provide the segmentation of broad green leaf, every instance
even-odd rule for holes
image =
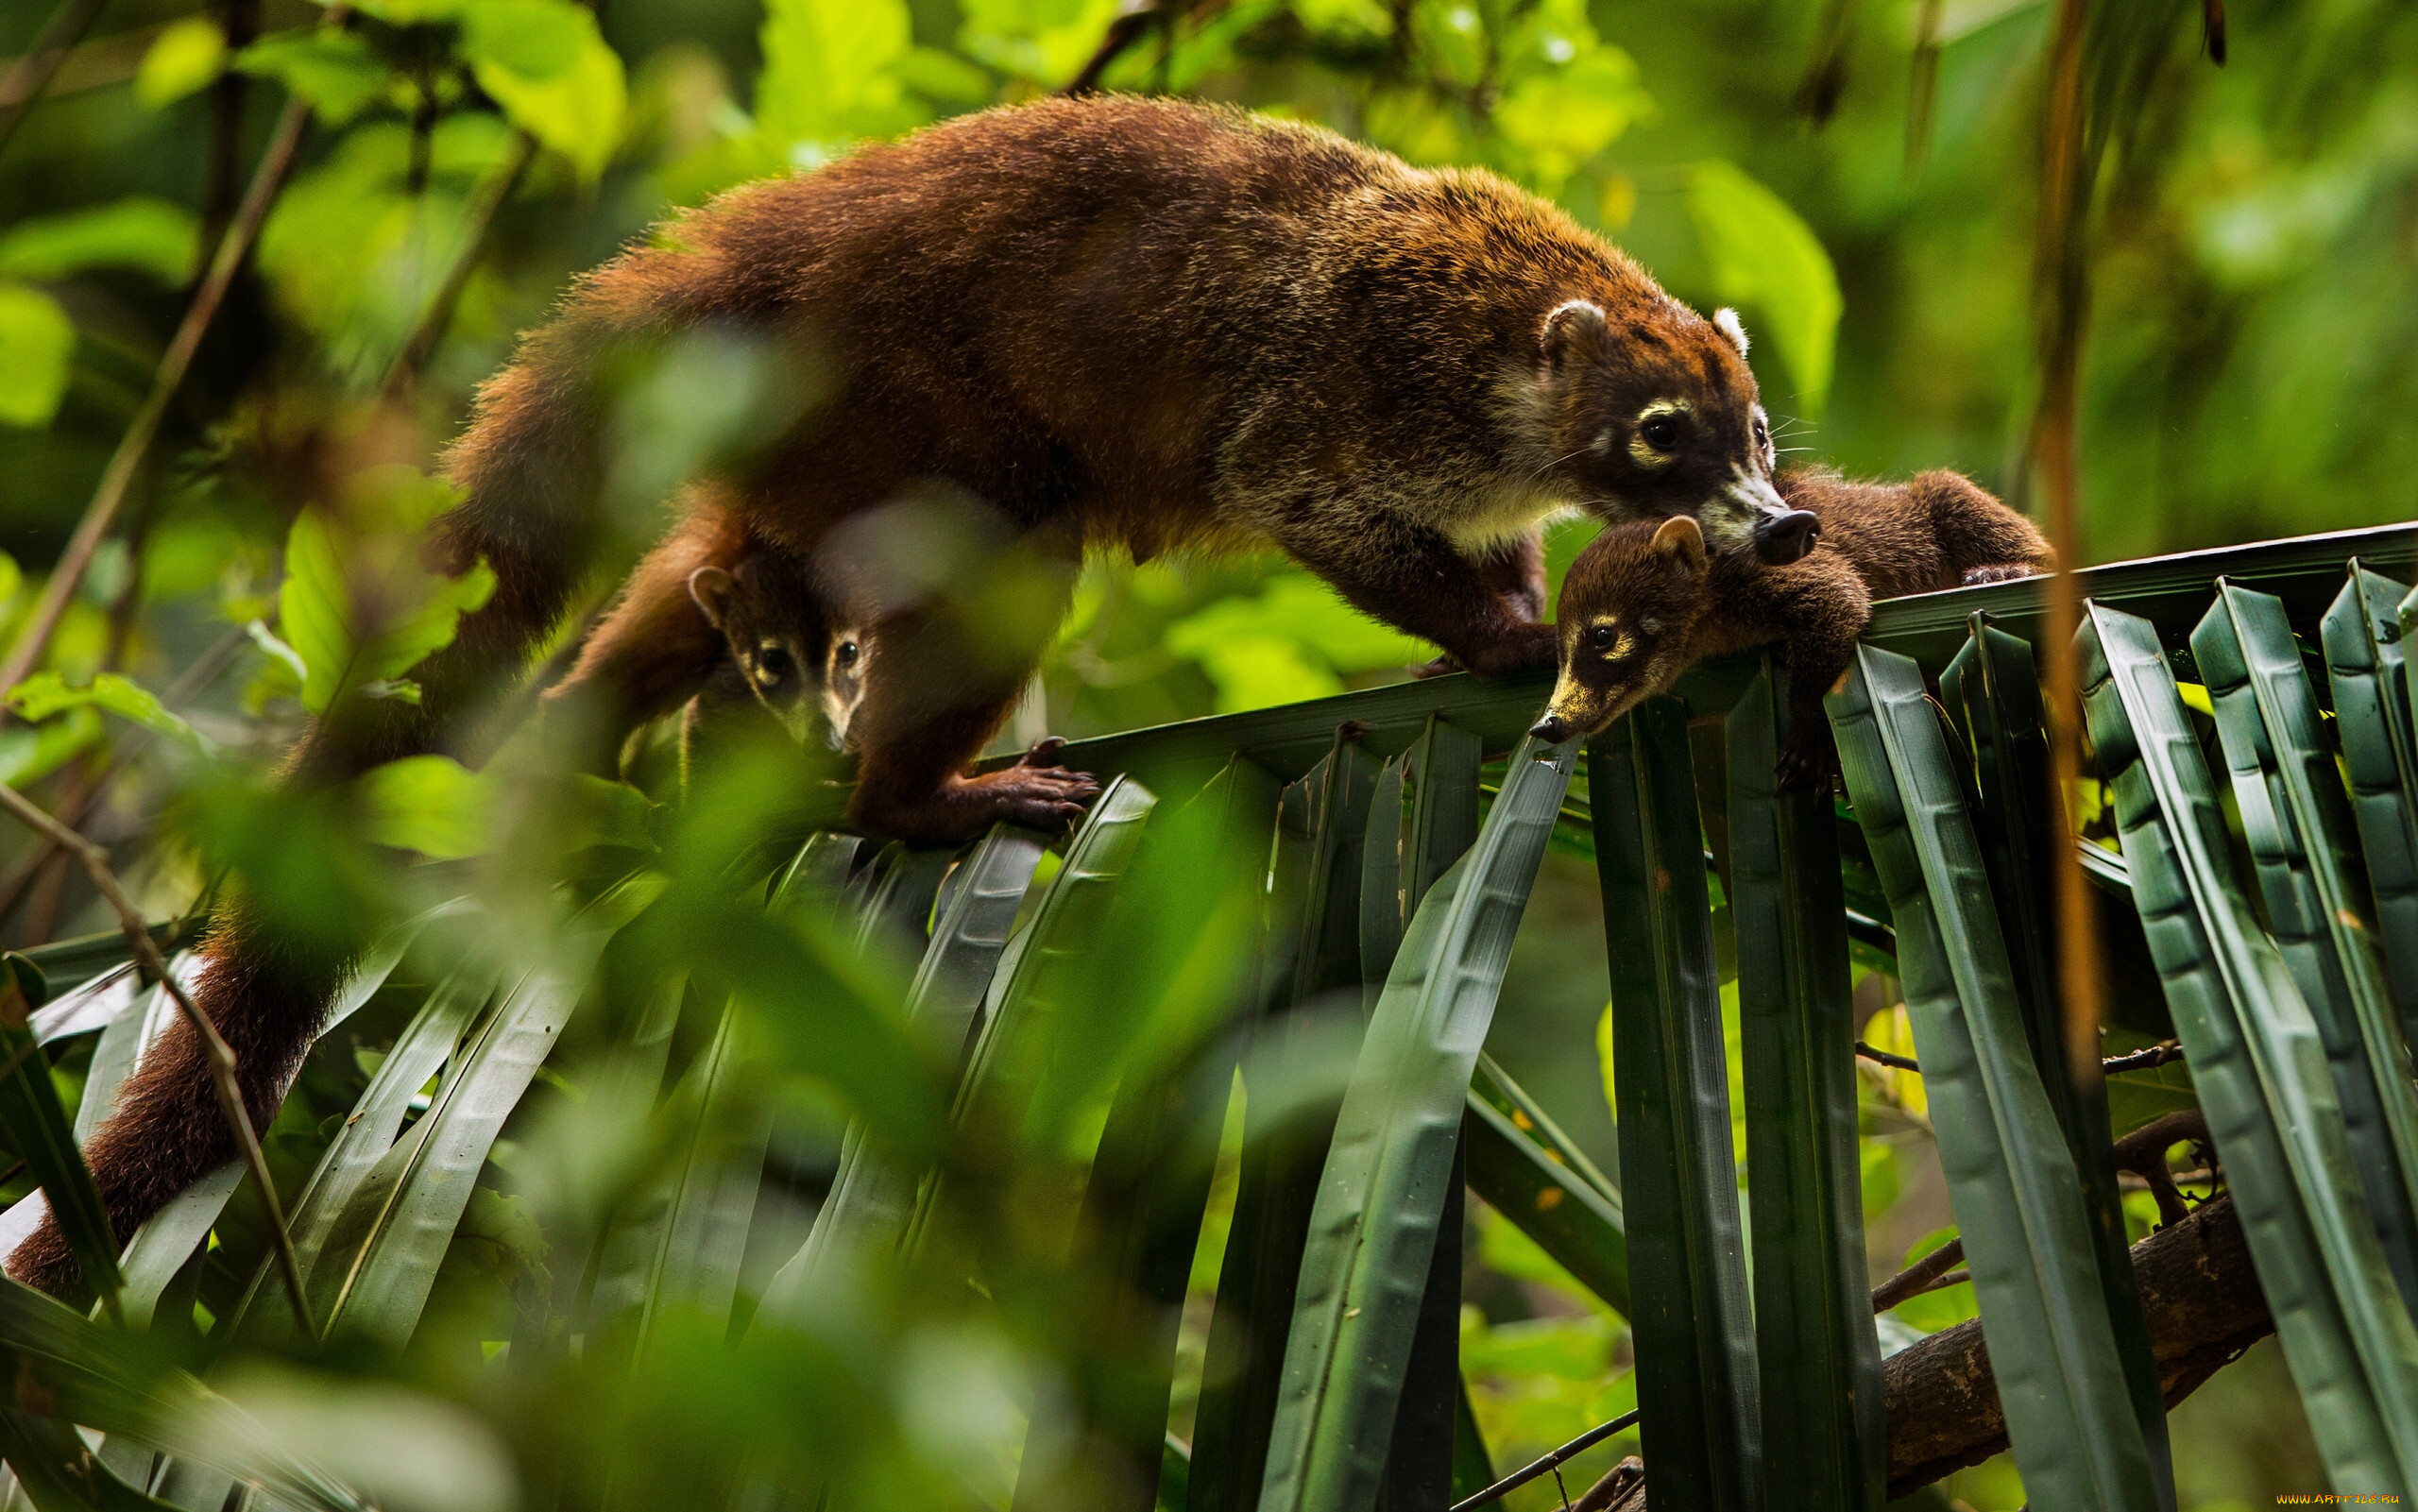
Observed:
[[[42,722],[69,708],[89,705],[115,714],[150,731],[168,736],[197,755],[209,755],[215,747],[181,718],[167,709],[156,695],[122,674],[104,672],[96,675],[89,685],[75,688],[57,672],[41,672],[29,677],[7,693],[7,706],[26,720]]]
[[[394,76],[392,69],[373,56],[362,36],[340,28],[315,26],[269,34],[238,53],[233,65],[246,73],[277,79],[291,92],[311,104],[322,124],[340,125],[355,116],[385,90]]]
[[[0,730],[0,783],[21,787],[49,773],[96,742],[104,733],[103,720],[90,705],[68,709],[65,717],[31,729],[17,723]]]
[[[1558,188],[1647,110],[1651,103],[1639,81],[1636,64],[1618,48],[1597,47],[1557,75],[1525,78],[1507,93],[1496,111],[1496,124],[1507,139],[1526,155],[1535,179],[1549,190]]]
[[[457,579],[432,574],[420,564],[417,538],[420,526],[458,496],[449,485],[402,467],[367,473],[340,527],[318,510],[307,510],[298,518],[287,541],[286,580],[280,594],[281,619],[286,640],[306,665],[302,700],[309,712],[322,713],[340,697],[400,678],[424,657],[451,642],[460,616],[483,605],[494,590],[494,575],[483,561]],[[357,534],[352,527],[363,520],[382,528]]]
[[[571,161],[584,180],[594,181],[619,146],[626,125],[628,99],[626,76],[622,59],[602,37],[590,11],[567,0],[493,0],[470,12],[465,37],[480,87],[494,98],[516,126]]]
[[[858,137],[892,135],[920,123],[923,113],[905,98],[899,68],[911,48],[910,11],[903,0],[768,0],[758,40],[765,61],[756,92],[756,123],[761,135],[785,147],[809,149],[801,163],[832,152]]]
[[[591,12],[569,0],[485,0],[464,9],[461,51],[475,65],[492,65],[532,81],[557,77],[576,65],[583,52],[598,35]]]
[[[957,40],[962,50],[978,60],[1015,77],[1054,87],[1070,79],[1098,46],[1101,35],[1118,9],[1118,0],[967,0],[962,8],[965,19]]]
[[[128,267],[146,272],[166,284],[181,284],[193,275],[198,255],[199,222],[183,206],[139,195],[88,210],[20,220],[0,236],[0,277],[43,280],[60,279],[98,266]]]
[[[1831,260],[1813,231],[1785,201],[1730,163],[1717,160],[1694,165],[1687,175],[1685,198],[1703,245],[1717,298],[1750,307],[1768,330],[1794,390],[1791,404],[1818,415],[1831,381],[1842,297]]]
[[[1394,16],[1380,0],[1289,0],[1289,7],[1303,27],[1313,32],[1373,38],[1388,38],[1394,29]]]
[[[378,843],[416,851],[434,859],[453,859],[492,851],[497,841],[496,811],[501,794],[495,778],[468,771],[454,758],[439,755],[426,755],[395,760],[371,769],[359,779],[358,790],[367,837]]]
[[[76,328],[64,310],[48,295],[22,284],[0,283],[0,424],[30,428],[47,426],[64,395],[77,342]]]
[[[214,82],[226,66],[227,38],[219,26],[207,17],[194,16],[173,23],[162,30],[145,52],[133,83],[136,99],[148,108],[160,109]]]

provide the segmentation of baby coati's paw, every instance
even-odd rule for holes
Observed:
[[[1781,743],[1775,768],[1776,782],[1780,792],[1829,789],[1839,769],[1835,744],[1827,723],[1811,721],[1812,726],[1795,731]]]
[[[2036,569],[2025,563],[1985,565],[1969,569],[1963,574],[1962,585],[1967,586],[1982,586],[2018,579],[2036,574]]]

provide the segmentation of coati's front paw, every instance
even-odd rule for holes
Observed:
[[[1775,773],[1778,789],[1782,792],[1817,789],[1827,790],[1839,772],[1836,746],[1826,722],[1813,721],[1811,729],[1802,726],[1782,742],[1776,764]]]
[[[2026,563],[1984,565],[1969,569],[1963,574],[1962,583],[1965,586],[1983,586],[2036,575],[2037,569]]]
[[[1094,774],[1066,769],[1058,761],[1065,742],[1054,736],[1035,744],[1015,766],[973,777],[951,775],[931,789],[904,783],[860,786],[851,811],[851,820],[861,831],[919,845],[955,845],[973,840],[1001,822],[1053,833],[1075,824],[1102,789]]]
[[[1094,774],[1065,768],[1058,759],[1066,742],[1060,737],[1047,737],[1031,747],[1015,766],[971,779],[959,779],[956,790],[960,802],[970,802],[986,815],[978,828],[1003,822],[1048,832],[1062,831],[1079,821],[1091,801],[1102,790]]]
[[[1413,665],[1409,670],[1413,678],[1421,680],[1460,672],[1466,670],[1449,654],[1441,654],[1427,662]]]

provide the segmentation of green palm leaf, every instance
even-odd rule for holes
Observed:
[[[1622,1191],[1643,1439],[1660,1467],[1657,1512],[1740,1511],[1758,1504],[1760,1471],[1756,1363],[1739,1215],[1719,994],[1704,855],[1682,705],[1654,698],[1590,745],[1590,789],[1609,956]]]
[[[1193,1512],[1242,1512],[1257,1503],[1283,1369],[1295,1285],[1335,1112],[1332,1101],[1311,1111],[1276,1109],[1274,1092],[1247,1069],[1244,1143],[1235,1211],[1213,1312],[1188,1482]],[[1350,731],[1337,734],[1328,753],[1281,797],[1263,940],[1260,996],[1269,1015],[1253,1028],[1253,1067],[1287,1062],[1302,1041],[1305,1005],[1347,994],[1354,1011],[1360,1001],[1364,862],[1382,849],[1386,869],[1377,882],[1390,902],[1396,845],[1389,826],[1384,845],[1366,844],[1372,807],[1397,827],[1403,804],[1399,759],[1380,765]]]
[[[2418,1455],[2418,1343],[2365,1209],[2324,1052],[2306,1002],[2231,872],[2224,824],[2205,765],[2154,625],[2094,603],[2077,635],[2090,735],[2112,787],[2134,894],[2290,1369],[2305,1400],[2327,1403],[2309,1424],[2338,1491],[2379,1491],[2407,1484]]]
[[[1470,1082],[1522,913],[1575,764],[1575,749],[1524,742],[1512,756],[1500,796],[1471,851],[1441,876],[1418,909],[1381,997],[1337,1124],[1304,1255],[1261,1504],[1263,1512],[1298,1508],[1341,1509],[1371,1505],[1386,1473],[1402,1386],[1419,1328]]]
[[[1782,685],[1766,659],[1765,669],[1727,718],[1729,900],[1733,911],[1747,1140],[1764,1474],[1798,1506],[1848,1512],[1878,1501],[1886,1468],[1881,1367],[1865,1277],[1856,1082],[1851,1045],[1856,1037],[1835,828],[1826,791],[1778,792],[1774,776],[1785,708]]]
[[[2078,1177],[2034,1059],[1960,776],[1950,756],[1920,670],[1911,659],[1862,647],[1847,688],[1829,700],[1848,788],[1890,900],[1903,981],[1945,1174],[1967,1250],[2018,1466],[2029,1491],[2045,1505],[2154,1510],[2157,1492],[2103,1294]]]
[[[2418,1300],[2418,1096],[2411,1088],[2408,1050],[2390,1002],[2363,876],[2356,870],[2356,838],[2348,803],[2282,603],[2220,579],[2218,598],[2192,636],[2193,651],[2215,707],[2219,731],[2273,934],[2310,1011],[2327,1056],[2367,1206],[2406,1300]]]
[[[2322,633],[2336,722],[2391,986],[2406,1041],[2418,1041],[2418,741],[2413,741],[2407,693],[2407,671],[2397,610],[2404,586],[2368,570],[2354,558],[2347,569],[2349,580],[2323,619]]]

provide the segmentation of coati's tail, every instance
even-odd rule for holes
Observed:
[[[285,779],[289,787],[320,788],[346,781],[386,760],[447,748],[474,709],[507,686],[561,616],[587,569],[601,524],[596,501],[602,469],[596,399],[588,381],[605,344],[634,324],[615,312],[644,307],[643,289],[622,288],[643,253],[607,269],[582,288],[563,318],[527,339],[514,365],[485,385],[472,424],[445,459],[444,469],[468,496],[434,525],[427,549],[433,566],[455,573],[484,557],[498,580],[488,603],[462,620],[454,642],[414,671],[424,693],[417,707],[394,700],[352,700],[312,725],[295,753]],[[239,900],[221,906],[193,994],[235,1054],[239,1081],[255,1129],[265,1130],[354,959],[349,950],[281,932]],[[146,1052],[85,1153],[120,1243],[172,1197],[236,1152],[195,1034],[179,1019]],[[57,1228],[47,1217],[7,1261],[12,1277],[56,1296],[77,1293],[84,1278]]]

